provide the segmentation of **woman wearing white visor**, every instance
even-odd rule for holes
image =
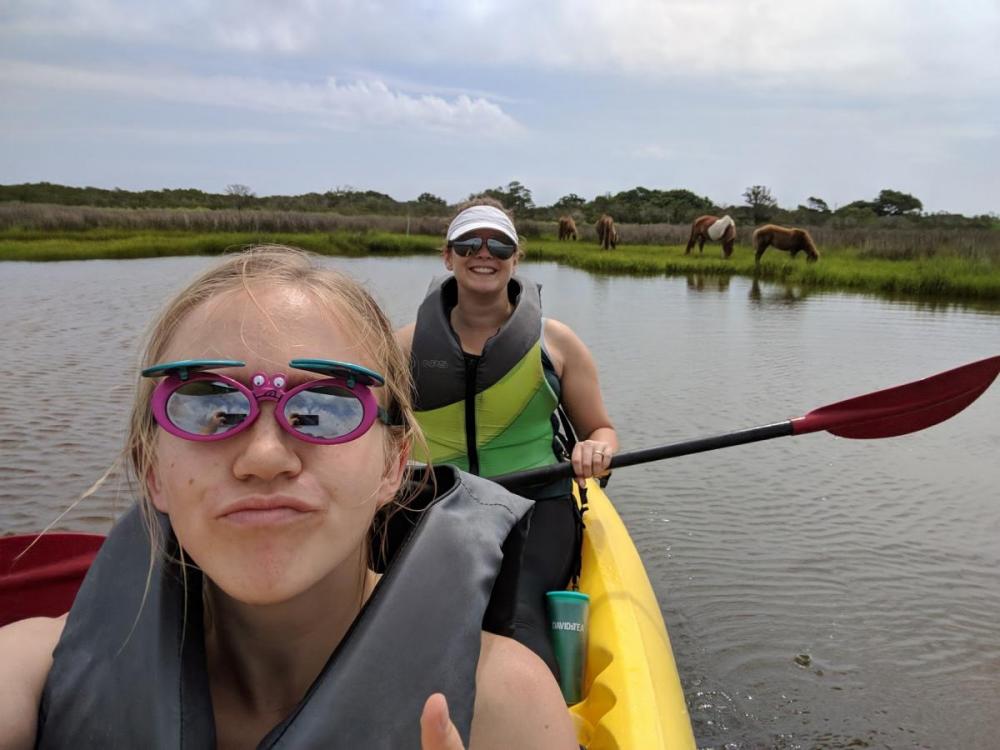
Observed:
[[[486,478],[547,465],[570,457],[578,483],[606,472],[619,441],[604,404],[593,357],[581,339],[566,324],[542,316],[539,286],[515,273],[522,253],[514,223],[498,202],[482,197],[463,207],[450,224],[442,253],[445,266],[451,274],[434,280],[414,322],[396,332],[403,349],[410,354],[414,378],[416,415],[427,438],[429,456],[420,457],[435,463],[451,463]],[[515,638],[539,654],[556,674],[557,668],[547,634],[545,591],[563,589],[578,572],[582,524],[572,492],[572,481],[567,478],[520,491],[537,502],[531,520],[519,582]],[[560,440],[560,406],[580,441]]]

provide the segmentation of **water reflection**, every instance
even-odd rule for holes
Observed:
[[[713,275],[697,273],[686,274],[687,289],[699,292],[728,292],[730,285],[731,277],[727,275]]]
[[[801,286],[778,282],[770,282],[763,288],[758,278],[753,277],[747,297],[753,302],[766,304],[770,303],[793,304],[806,300],[813,292]]]

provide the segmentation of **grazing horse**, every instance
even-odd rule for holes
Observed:
[[[618,238],[618,234],[612,217],[604,213],[596,223],[596,227],[599,243],[604,250],[616,248]]]
[[[808,262],[816,262],[821,257],[812,238],[806,230],[795,228],[787,228],[771,224],[757,228],[753,233],[752,242],[755,252],[755,263],[759,263],[762,256],[767,248],[771,246],[791,253],[793,258],[801,251],[805,252]]]
[[[715,241],[721,241],[724,258],[729,258],[733,252],[736,236],[736,229],[734,221],[728,214],[720,218],[712,215],[699,216],[693,223],[690,237],[685,252],[685,256],[690,253],[696,242],[698,243],[699,253],[703,252],[704,243],[708,240]]]
[[[570,216],[561,216],[559,220],[558,237],[560,241],[571,239],[575,241],[578,237],[577,228],[574,219]]]

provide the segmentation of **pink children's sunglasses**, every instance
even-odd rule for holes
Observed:
[[[252,376],[249,387],[232,378],[205,370],[244,366],[245,362],[233,360],[185,360],[155,365],[141,371],[144,377],[165,377],[153,391],[152,410],[157,424],[172,435],[192,441],[216,441],[234,436],[251,426],[259,415],[261,401],[276,401],[274,414],[279,425],[296,438],[311,443],[330,445],[348,442],[363,436],[377,419],[387,425],[395,423],[376,400],[370,388],[384,385],[384,379],[380,374],[358,365],[323,359],[298,359],[288,362],[291,368],[327,375],[324,379],[310,380],[288,390],[286,375],[257,373]]]

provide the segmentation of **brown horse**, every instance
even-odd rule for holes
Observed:
[[[800,251],[805,252],[808,262],[814,262],[819,259],[820,254],[812,238],[806,230],[795,228],[787,228],[772,224],[768,224],[758,228],[753,232],[752,241],[755,252],[755,262],[759,264],[761,258],[767,248],[771,246],[791,253],[793,259]]]
[[[559,220],[558,237],[560,241],[571,239],[575,241],[578,237],[577,228],[574,219],[570,216],[561,216]]]
[[[596,227],[599,243],[604,250],[616,248],[618,238],[618,234],[612,217],[604,213],[596,223]]]
[[[720,218],[712,215],[705,215],[697,218],[692,225],[690,237],[685,252],[685,256],[690,253],[696,242],[698,243],[699,253],[703,253],[703,248],[706,241],[720,241],[722,245],[723,257],[728,259],[733,252],[736,236],[736,230],[735,223],[731,217],[727,215]]]

